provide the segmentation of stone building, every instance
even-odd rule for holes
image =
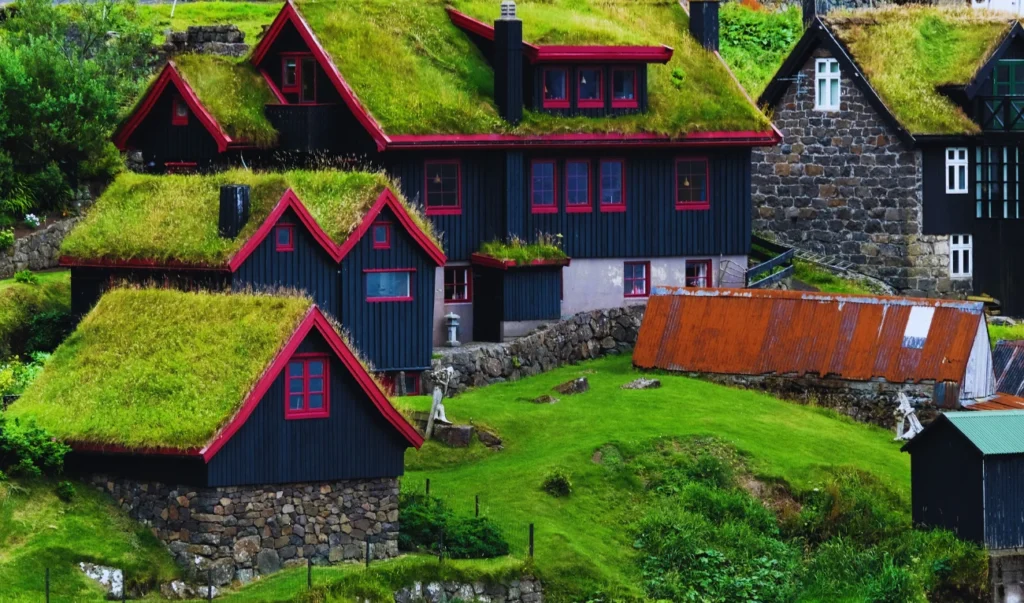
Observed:
[[[752,157],[753,231],[771,233],[782,243],[854,264],[857,270],[883,280],[902,294],[933,297],[962,297],[969,293],[988,294],[1000,300],[1006,313],[1024,312],[1024,297],[1014,289],[1013,277],[1024,265],[1004,252],[1021,229],[1017,180],[1020,137],[1023,123],[1013,96],[1024,93],[1024,77],[1016,84],[1019,24],[1011,26],[1003,16],[948,7],[904,7],[851,11],[823,17],[816,14],[813,0],[805,5],[805,33],[759,98],[783,136],[782,145],[755,150]],[[880,53],[878,48],[917,49],[909,55],[917,58],[927,49],[926,29],[935,23],[952,32],[953,57],[946,65],[924,66],[900,51]],[[907,40],[907,31],[919,33],[920,39]]]

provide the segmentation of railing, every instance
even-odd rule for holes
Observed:
[[[1024,131],[1024,96],[986,96],[978,97],[977,103],[977,121],[983,130],[1012,131]]]
[[[751,257],[760,263],[748,269],[746,273],[746,287],[754,289],[765,288],[793,275],[794,269],[793,264],[794,250],[754,235],[752,239]]]

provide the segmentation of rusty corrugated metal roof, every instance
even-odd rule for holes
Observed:
[[[1020,396],[1024,393],[1024,341],[999,341],[993,352],[993,361],[996,379],[996,392]]]
[[[837,376],[844,379],[862,381],[881,379],[896,383],[931,380],[962,382],[984,307],[978,302],[830,294],[813,292],[762,290],[656,288],[648,304],[634,353],[634,364],[640,367],[690,372],[755,375],[778,374]]]
[[[965,410],[979,411],[1024,410],[1024,398],[1014,395],[999,393],[987,398],[982,398],[978,402],[964,406]]]

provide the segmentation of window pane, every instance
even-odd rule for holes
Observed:
[[[303,58],[301,66],[301,81],[300,102],[315,102],[316,98],[316,64],[313,58]]]
[[[367,294],[368,298],[406,298],[410,296],[410,272],[372,272],[366,274],[367,280]]]
[[[459,208],[459,166],[455,163],[426,163],[426,176],[427,180],[426,203],[428,207],[438,207]]]
[[[532,164],[532,205],[550,206],[554,205],[554,164],[545,162]]]
[[[309,381],[309,392],[324,392],[324,382],[323,378],[311,378]]]
[[[600,70],[596,69],[579,69],[578,89],[580,100],[599,100],[602,98],[601,91],[601,79]]]
[[[622,163],[617,161],[601,162],[601,204],[620,204],[623,202],[622,195]]]
[[[309,396],[309,410],[319,409],[323,409],[323,401],[324,399],[322,394],[314,394]]]
[[[296,379],[289,379],[289,393],[303,393],[304,390],[303,385],[303,379],[300,378]]]
[[[293,58],[285,58],[283,64],[283,73],[282,77],[284,86],[294,86],[295,84],[297,60]]]
[[[951,270],[954,275],[961,273],[959,255],[959,250],[953,250],[951,253]]]
[[[178,117],[186,117],[188,113],[188,108],[185,102],[180,99],[175,99],[175,112]]]
[[[706,162],[702,160],[682,161],[677,163],[677,203],[702,203],[707,202],[707,170]]]
[[[962,253],[962,257],[963,273],[967,275],[970,271],[971,264],[970,261],[970,253],[971,253],[969,249],[965,249]]]
[[[828,101],[826,97],[827,83],[827,79],[818,79],[818,95],[817,102],[818,106],[826,106]]]
[[[385,244],[388,242],[388,227],[383,225],[378,225],[374,227],[373,241],[376,243]]]
[[[291,395],[289,401],[289,408],[292,410],[303,410],[303,395]]]
[[[830,97],[827,103],[831,106],[839,106],[839,89],[840,83],[838,79],[830,79]]]
[[[566,203],[570,205],[585,205],[589,204],[589,164],[584,162],[568,162],[566,165],[566,182],[567,190]]]
[[[615,70],[613,73],[613,98],[616,100],[635,100],[635,81],[636,73],[632,70]]]
[[[562,70],[548,70],[544,72],[544,100],[567,100],[567,95],[566,85],[567,81],[566,72]]]
[[[303,362],[289,362],[289,377],[300,377],[304,374],[303,371]]]
[[[839,66],[838,61],[833,60],[829,62],[830,70],[831,72],[836,74],[839,73]]]

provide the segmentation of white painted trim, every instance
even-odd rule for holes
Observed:
[[[969,167],[968,158],[968,149],[965,147],[950,147],[945,149],[945,185],[947,194],[967,194],[969,189],[968,180]]]
[[[815,62],[814,103],[814,109],[822,111],[840,111],[842,94],[841,73],[838,60],[833,58],[817,58]],[[836,82],[835,93],[833,96],[832,87],[832,82]]]

